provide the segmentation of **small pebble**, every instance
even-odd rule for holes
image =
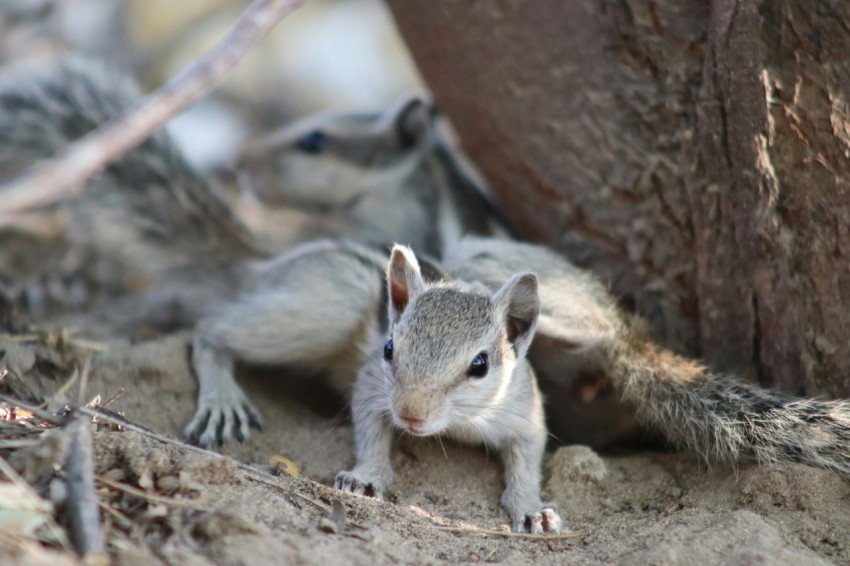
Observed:
[[[321,531],[332,534],[336,534],[338,530],[336,523],[329,519],[329,518],[320,518],[318,526]]]

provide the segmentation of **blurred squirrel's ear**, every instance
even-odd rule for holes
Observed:
[[[389,318],[390,326],[397,322],[412,299],[426,289],[417,259],[410,248],[397,244],[393,246],[387,272],[387,281],[389,296]]]
[[[422,144],[430,135],[433,129],[433,123],[436,112],[429,99],[419,95],[404,98],[396,107],[394,122],[398,141],[400,148],[411,148]]]
[[[533,273],[520,273],[515,275],[498,291],[494,295],[492,299],[493,304],[504,325],[508,341],[512,344],[518,358],[525,356],[534,336],[540,308],[537,279]]]

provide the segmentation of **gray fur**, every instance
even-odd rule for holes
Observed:
[[[158,132],[123,158],[92,178],[82,196],[62,204],[66,224],[63,238],[44,244],[51,254],[84,255],[91,273],[86,276],[100,285],[122,293],[128,286],[150,290],[141,302],[145,307],[122,313],[121,319],[139,316],[137,323],[156,321],[166,311],[179,311],[193,322],[211,300],[220,299],[237,285],[240,260],[257,255],[259,246],[211,185],[189,166],[166,134]],[[69,58],[33,67],[4,69],[0,81],[0,178],[9,178],[41,159],[49,157],[103,123],[128,111],[142,99],[138,87],[123,74],[87,60]],[[2,274],[2,279],[13,282],[22,275],[16,272]],[[4,234],[4,245],[14,247],[16,235]],[[37,253],[35,247],[24,246],[20,254]]]
[[[653,344],[627,339],[608,352],[612,377],[624,400],[637,406],[639,416],[648,424],[655,426],[671,441],[698,454],[708,461],[716,460],[731,463],[751,458],[760,463],[795,462],[834,471],[846,477],[850,475],[850,402],[842,400],[799,399],[732,376],[713,373],[698,363],[661,350]]]
[[[536,340],[545,342],[551,347],[528,354],[536,371],[549,373],[546,378],[553,381],[568,379],[565,374],[553,375],[550,368],[564,369],[566,360],[603,372],[610,381],[620,401],[634,408],[638,421],[662,432],[667,439],[708,459],[733,463],[750,457],[763,462],[793,461],[850,475],[850,402],[795,398],[734,376],[713,373],[696,361],[686,359],[651,343],[644,335],[641,323],[620,313],[613,300],[600,283],[559,256],[536,246],[501,240],[469,238],[447,252],[443,266],[454,276],[478,280],[495,289],[500,279],[517,270],[534,270],[540,279],[541,319]],[[557,398],[558,409],[549,412],[556,420],[564,410],[564,398]]]
[[[250,180],[249,185],[263,203],[299,208],[323,220],[319,223],[309,223],[301,237],[308,240],[319,235],[382,243],[403,242],[419,251],[438,257],[447,246],[468,233],[484,235],[498,233],[504,223],[481,185],[476,182],[456,148],[450,148],[435,109],[427,97],[411,96],[403,99],[383,114],[344,114],[306,117],[244,147],[238,165]],[[321,134],[325,140],[320,151],[306,152],[299,149],[299,140],[310,134]]]
[[[446,436],[467,442],[484,443],[500,453],[505,467],[505,488],[501,500],[516,532],[560,533],[561,521],[553,506],[541,502],[539,495],[541,462],[547,437],[541,399],[532,370],[523,357],[533,336],[539,307],[536,278],[530,274],[517,274],[492,296],[464,283],[425,283],[410,249],[395,246],[389,263],[387,276],[391,297],[389,315],[393,354],[389,362],[382,354],[387,336],[379,336],[371,348],[371,363],[364,364],[354,388],[352,406],[357,462],[352,470],[338,473],[335,484],[338,489],[381,497],[393,478],[389,458],[393,427],[415,436]],[[471,361],[483,352],[489,358],[489,370],[483,378],[468,375]],[[519,320],[519,332],[511,328]],[[393,294],[404,299],[397,302]]]
[[[378,329],[377,313],[382,303],[382,272],[387,257],[363,246],[347,242],[320,241],[302,246],[275,259],[256,265],[250,279],[241,295],[207,314],[197,325],[193,345],[193,362],[199,383],[199,401],[196,413],[185,429],[186,436],[204,446],[227,441],[234,436],[241,440],[249,439],[248,423],[259,423],[259,414],[245,398],[235,381],[232,368],[236,359],[252,363],[284,366],[289,373],[331,373],[330,379],[344,390],[350,390],[357,369],[363,362],[362,347]]]
[[[540,246],[500,239],[468,237],[450,247],[443,259],[443,265],[454,278],[482,282],[492,291],[517,271],[532,270],[538,275],[541,310],[536,336],[528,355],[545,395],[556,399],[560,411],[548,411],[547,422],[553,435],[564,443],[605,447],[646,433],[631,407],[622,403],[619,395],[608,386],[600,387],[590,400],[578,392],[584,379],[607,384],[603,364],[599,354],[604,349],[592,347],[608,343],[624,331],[624,321],[607,289],[592,275],[571,265],[555,253]]]
[[[87,245],[94,246],[106,254],[151,270],[158,270],[199,259],[198,252],[216,253],[215,262],[222,263],[251,254],[254,247],[247,229],[240,224],[224,201],[218,198],[211,186],[190,167],[165,133],[160,131],[125,157],[92,179],[83,198],[68,204],[74,218],[69,229],[69,237]],[[68,58],[37,68],[5,70],[0,80],[0,178],[20,172],[40,159],[51,156],[85,134],[136,105],[142,98],[136,85],[123,75],[87,60]]]

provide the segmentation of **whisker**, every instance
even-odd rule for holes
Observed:
[[[517,417],[539,429],[546,429],[545,425],[542,425],[533,421],[525,415],[516,411],[500,406],[489,406],[459,403],[455,402],[454,404],[459,408],[470,409],[474,409],[482,411],[492,411],[498,413],[502,413]],[[505,424],[498,421],[493,420],[494,424]]]
[[[442,441],[441,434],[437,433],[436,438],[438,442],[446,460],[448,460],[448,456],[444,445]]]
[[[352,419],[356,419],[360,417],[364,411],[368,409],[374,401],[387,397],[385,393],[379,392],[359,402],[356,407],[352,407]],[[381,409],[381,412],[388,411],[388,409]]]

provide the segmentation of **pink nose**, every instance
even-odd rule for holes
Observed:
[[[399,418],[412,428],[416,428],[425,423],[424,419],[417,418],[408,414],[399,414]]]

